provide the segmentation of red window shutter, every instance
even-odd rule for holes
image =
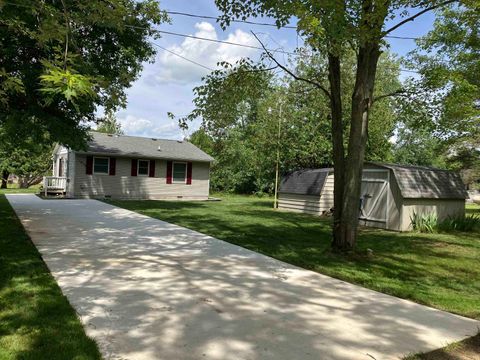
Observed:
[[[187,185],[191,185],[192,183],[192,162],[188,162],[187,165],[187,178],[186,183]]]
[[[137,176],[137,159],[132,159],[131,162],[131,176]]]
[[[87,156],[86,159],[86,174],[88,175],[92,175],[93,171],[93,156]]]
[[[149,177],[155,177],[155,160],[150,160],[149,171]]]
[[[172,172],[173,162],[171,161],[167,161],[166,181],[167,184],[172,184]]]
[[[109,161],[109,175],[114,176],[116,172],[116,158],[111,157]]]

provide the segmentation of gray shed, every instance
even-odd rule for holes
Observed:
[[[465,201],[467,193],[459,175],[455,172],[427,167],[373,163],[366,163],[363,170],[361,196],[360,224],[375,227],[400,231],[406,231],[411,229],[411,218],[414,213],[420,214],[433,213],[441,220],[451,216],[463,216],[465,212]],[[279,200],[278,205],[280,209],[321,215],[333,208],[333,169],[317,169],[296,171],[282,178],[279,191]]]

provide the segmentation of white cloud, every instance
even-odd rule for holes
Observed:
[[[212,42],[189,38],[185,38],[181,44],[168,47],[167,49],[173,52],[210,68],[217,68],[217,63],[224,61],[233,63],[245,57],[251,57],[259,53],[259,50],[255,49],[225,44]],[[209,71],[197,65],[187,61],[175,55],[165,51],[159,50],[157,65],[158,70],[154,76],[155,83],[174,83],[185,84],[199,81],[202,76],[206,75]],[[241,30],[237,29],[233,33],[229,33],[226,39],[221,40],[252,46],[258,46],[254,37],[250,34]],[[196,31],[193,35],[200,37],[216,40],[218,40],[218,35],[213,25],[208,22],[200,22],[195,25]]]
[[[118,121],[120,122],[122,129],[126,135],[161,138],[166,139],[182,139],[183,135],[182,131],[179,127],[177,122],[173,120],[165,121],[155,121],[131,115],[127,115],[125,116],[118,116]]]

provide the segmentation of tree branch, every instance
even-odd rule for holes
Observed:
[[[375,102],[383,99],[388,97],[392,97],[404,95],[408,95],[415,94],[415,92],[408,91],[407,89],[399,89],[395,91],[393,91],[393,92],[381,95],[378,96],[373,99],[373,103],[375,103]]]
[[[403,25],[408,22],[413,21],[418,17],[428,12],[433,10],[458,1],[459,0],[448,0],[441,3],[434,5],[431,6],[423,10],[400,22],[384,32],[383,35],[387,35]]]
[[[257,36],[253,31],[251,31],[254,37],[255,37],[262,47],[264,51],[270,59],[272,59],[277,65],[277,66],[283,70],[291,76],[296,80],[303,81],[310,84],[323,91],[328,98],[332,97],[331,96],[328,90],[319,83],[315,81],[305,78],[302,77],[295,74],[289,69],[285,66],[276,60],[276,59],[260,40]]]

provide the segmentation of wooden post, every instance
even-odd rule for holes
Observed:
[[[283,103],[281,102],[280,101],[279,114],[278,124],[277,145],[277,149],[276,170],[275,179],[274,200],[274,209],[278,208],[278,192],[279,172],[280,150],[281,125],[282,117],[282,107]]]

